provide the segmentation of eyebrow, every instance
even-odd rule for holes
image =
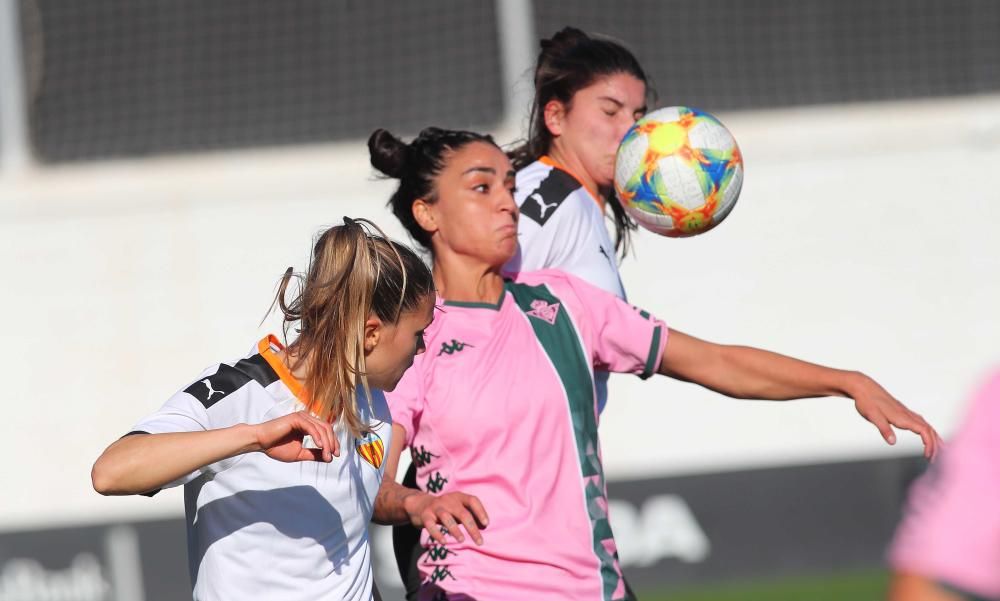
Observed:
[[[624,103],[612,97],[608,96],[602,96],[597,99],[608,101],[614,104],[616,107],[621,108],[625,107]],[[644,113],[648,110],[645,104],[640,107],[633,112]]]
[[[495,175],[497,171],[490,167],[476,166],[468,169],[462,173],[463,176],[470,173],[477,172],[483,172]]]

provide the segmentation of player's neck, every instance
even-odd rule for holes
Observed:
[[[297,355],[290,353],[288,349],[283,349],[276,352],[275,354],[288,369],[290,374],[297,380],[301,382],[305,382],[308,374],[308,370],[309,358],[303,361],[299,359]]]
[[[433,275],[438,294],[446,301],[473,303],[495,304],[501,296],[504,284],[503,279],[496,268],[470,262],[457,255],[450,255],[443,257],[434,257]]]

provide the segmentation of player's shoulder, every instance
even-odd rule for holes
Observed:
[[[516,200],[520,208],[521,216],[543,226],[556,215],[565,216],[589,205],[586,203],[572,202],[573,196],[582,194],[589,197],[589,194],[579,181],[567,172],[537,160],[518,172]]]
[[[186,394],[198,402],[208,411],[223,401],[256,402],[271,404],[277,401],[268,390],[282,377],[260,352],[255,351],[236,360],[216,364],[205,369],[196,379],[179,393]]]

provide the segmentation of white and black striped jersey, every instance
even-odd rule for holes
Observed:
[[[247,453],[206,466],[171,484],[184,484],[190,572],[195,600],[261,599],[314,601],[320,599],[371,600],[373,585],[368,528],[384,468],[384,455],[391,442],[391,419],[383,394],[373,389],[371,410],[359,388],[359,411],[374,430],[357,440],[342,428],[335,428],[342,452],[330,462],[280,462],[260,453]],[[172,396],[161,409],[138,422],[132,433],[190,432],[260,423],[303,409],[301,386],[275,354],[280,345],[275,336],[262,339],[253,354],[238,361],[211,366],[186,388]]]
[[[605,216],[592,194],[571,174],[558,166],[549,157],[543,157],[517,172],[515,200],[521,209],[518,227],[519,250],[504,268],[512,272],[557,269],[571,274],[624,299],[625,293],[621,282],[612,241],[605,224]]]

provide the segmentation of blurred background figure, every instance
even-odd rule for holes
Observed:
[[[209,365],[281,327],[273,317],[260,323],[284,267],[307,263],[301,240],[349,215],[370,218],[402,242],[408,238],[384,204],[393,184],[373,178],[364,139],[376,126],[410,137],[425,125],[489,132],[504,147],[526,138],[539,42],[568,26],[622,40],[639,62],[655,95],[648,106],[687,105],[711,111],[733,132],[743,152],[747,174],[739,203],[723,225],[700,237],[676,241],[634,231],[629,257],[618,265],[631,304],[657,307],[672,326],[713,340],[771,346],[827,364],[864,368],[947,437],[955,432],[962,411],[953,402],[996,361],[1000,274],[1000,203],[990,177],[1000,159],[1000,4],[989,0],[757,0],[661,0],[426,0],[419,3],[237,0],[159,2],[0,0],[0,272],[4,276],[0,354],[5,391],[0,508],[0,599],[159,601],[188,595],[180,490],[166,490],[153,499],[99,497],[89,483],[90,462],[135,416],[153,412],[195,365]],[[778,408],[733,404],[685,384],[612,379],[601,425],[611,518],[624,572],[640,598],[884,599],[889,578],[883,562],[909,482],[925,469],[917,438],[904,436],[890,449],[861,421],[823,400]],[[372,529],[377,579],[387,599],[401,598],[387,527]]]
[[[890,551],[890,564],[894,573],[889,596],[890,601],[940,601],[1000,599],[1000,437],[997,432],[1000,421],[1000,370],[996,370],[985,386],[974,396],[960,427],[937,463],[915,483],[910,493],[903,520],[898,529]]]

